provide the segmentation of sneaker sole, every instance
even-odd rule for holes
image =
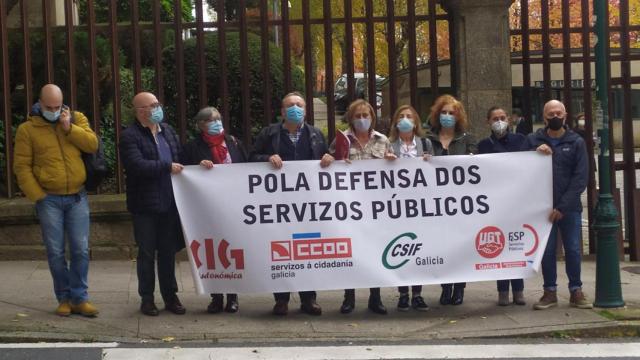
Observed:
[[[72,314],[70,313],[66,313],[56,312],[57,317],[58,316],[64,317],[68,317]]]
[[[405,308],[397,307],[397,311],[403,312],[407,312],[411,309],[409,307]]]
[[[429,311],[430,308],[428,307],[425,308],[413,307],[414,310],[419,311],[426,312],[424,311]]]
[[[544,310],[548,309],[552,307],[557,307],[558,303],[557,302],[546,305],[539,305],[537,304],[532,307],[536,310]]]
[[[582,305],[573,303],[570,303],[570,306],[575,308],[584,309],[592,309],[593,307],[593,305],[591,304],[586,304]]]

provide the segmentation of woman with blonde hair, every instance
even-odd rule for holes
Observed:
[[[468,119],[462,103],[454,97],[450,95],[442,95],[436,99],[431,109],[430,116],[431,133],[427,136],[432,141],[434,156],[451,155],[461,155],[477,153],[477,143],[473,136],[467,132],[469,125]],[[450,304],[459,305],[463,302],[465,283],[458,283],[454,284],[442,284],[442,292],[440,298],[440,304],[445,305]]]

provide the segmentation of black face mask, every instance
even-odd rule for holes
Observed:
[[[563,118],[554,117],[550,119],[547,119],[548,128],[555,131],[559,130],[562,128],[564,120]]]

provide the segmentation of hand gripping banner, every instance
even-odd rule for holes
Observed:
[[[197,166],[187,166],[181,174],[171,176],[195,283],[199,294],[218,292],[249,293],[357,288],[480,281],[532,277],[538,270],[551,228],[548,217],[552,209],[552,176],[551,157],[532,152],[434,157],[428,162],[421,159],[365,160],[348,163],[337,161],[327,168],[321,168],[318,161],[287,161],[281,170],[274,170],[269,163],[217,165],[210,170]]]

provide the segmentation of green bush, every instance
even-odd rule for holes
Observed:
[[[272,114],[264,114],[263,106],[264,82],[261,58],[261,37],[252,33],[248,33],[248,47],[249,69],[245,72],[250,76],[246,80],[250,87],[248,99],[243,99],[241,89],[240,50],[240,43],[239,32],[226,33],[227,69],[228,95],[226,99],[221,99],[219,86],[220,74],[219,67],[218,36],[217,32],[212,32],[205,35],[207,103],[220,109],[223,101],[226,101],[229,107],[231,133],[239,136],[248,131],[254,134],[263,126],[263,118],[267,118],[269,123],[275,121],[284,95],[283,61],[281,49],[270,43],[270,67],[269,72],[272,100],[271,106]],[[185,41],[184,45],[186,98],[185,102],[187,118],[191,119],[199,109],[198,83],[200,83],[196,53],[196,39],[192,38]],[[169,119],[175,119],[176,104],[177,100],[175,46],[169,46],[163,52],[163,64],[165,76],[166,112]],[[252,129],[243,129],[242,122],[242,100],[250,102],[250,117],[252,125]],[[292,68],[292,85],[294,89],[300,90],[304,89],[303,74],[298,68]]]

